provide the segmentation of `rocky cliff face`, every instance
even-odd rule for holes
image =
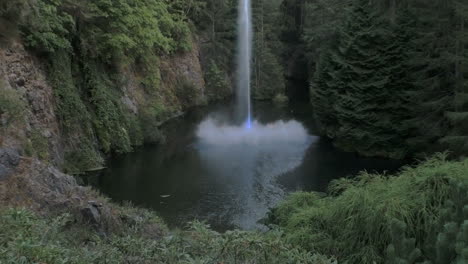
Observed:
[[[36,151],[38,141],[47,148],[39,150],[44,153],[33,153],[32,156],[49,161],[56,165],[60,165],[63,161],[64,138],[56,112],[56,103],[52,86],[47,79],[46,66],[40,59],[26,50],[20,42],[14,42],[0,49],[0,89],[3,94],[12,94],[19,100],[10,103],[22,108],[21,114],[13,124],[2,124],[2,130],[0,134],[1,148],[17,149],[22,155],[26,155],[28,151]],[[179,114],[191,107],[203,104],[207,101],[205,94],[205,83],[200,62],[200,51],[195,40],[192,50],[170,56],[165,56],[154,62],[159,70],[156,77],[160,83],[157,92],[158,101],[164,105],[167,112],[163,120]],[[138,114],[148,103],[148,95],[141,83],[142,73],[135,69],[129,68],[122,71],[125,81],[120,89],[123,91],[121,98],[123,104],[130,113]],[[3,121],[6,117],[7,113],[0,112]]]
[[[162,58],[161,65],[161,74],[162,90],[166,91],[170,90],[175,91],[175,96],[173,104],[181,106],[182,110],[192,106],[200,105],[205,103],[207,99],[205,95],[205,85],[200,58],[200,49],[197,41],[193,41],[193,45],[192,50],[185,53],[179,54],[169,57]]]
[[[17,149],[24,152],[26,146],[32,144],[31,138],[36,137],[43,137],[47,142],[48,147],[47,149],[48,157],[43,157],[51,160],[55,163],[59,163],[62,161],[59,124],[55,114],[53,93],[51,87],[47,82],[45,72],[43,66],[38,59],[27,52],[21,43],[15,42],[9,45],[5,48],[0,49],[0,81],[2,84],[1,91],[3,95],[10,93],[15,94],[20,101],[12,101],[11,103],[23,108],[22,113],[12,125],[2,124],[4,129],[0,135],[0,142],[2,147]],[[21,102],[25,103],[20,106]]]
[[[32,206],[39,210],[47,205],[78,208],[87,208],[86,201],[96,196],[80,188],[73,179],[57,170],[64,163],[64,150],[71,147],[67,144],[67,135],[63,130],[57,112],[57,99],[54,94],[54,89],[47,76],[47,65],[37,56],[26,50],[20,41],[16,41],[0,48],[0,195],[0,199],[3,205]],[[159,81],[156,97],[164,106],[167,112],[161,122],[181,113],[191,107],[203,104],[207,101],[205,94],[205,83],[201,65],[198,44],[194,41],[193,50],[161,58],[154,62],[158,69],[157,76],[153,76]],[[127,112],[137,115],[152,102],[141,80],[146,76],[134,66],[122,70],[123,80],[122,87],[117,87],[121,92],[121,101]],[[76,151],[80,151],[80,145],[72,146]],[[88,217],[93,217],[92,210],[88,210]]]
[[[205,93],[205,82],[200,59],[201,54],[197,40],[193,40],[192,50],[179,53],[169,56],[160,57],[158,61],[151,62],[158,67],[158,71],[154,73],[159,82],[158,94],[159,100],[170,113],[168,118],[177,115],[191,107],[205,104],[207,99]],[[137,114],[144,104],[148,103],[147,93],[141,85],[142,73],[137,69],[131,68],[123,69],[127,82],[123,87],[124,93],[122,101],[133,113]]]

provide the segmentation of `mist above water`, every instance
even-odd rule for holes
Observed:
[[[277,181],[277,177],[296,168],[301,164],[306,151],[315,138],[309,135],[303,126],[298,121],[278,121],[268,124],[262,124],[254,121],[250,129],[243,126],[229,125],[212,118],[208,118],[200,123],[196,132],[197,136],[196,144],[201,163],[214,175],[219,175],[218,179],[226,188],[225,192],[231,202],[223,204],[224,208],[220,211],[228,213],[232,225],[244,229],[258,229],[263,227],[256,222],[265,216],[268,210],[284,198],[284,191]]]
[[[210,118],[209,118],[200,123],[197,131],[197,135],[201,143],[206,145],[217,146],[246,145],[253,147],[261,147],[266,144],[303,144],[306,139],[310,137],[304,127],[298,121],[284,121],[280,120],[270,124],[261,124],[256,121],[253,121],[250,128],[239,126],[222,124]]]

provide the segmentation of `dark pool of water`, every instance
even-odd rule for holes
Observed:
[[[277,107],[269,103],[256,103],[254,107],[254,115],[258,123],[256,132],[242,136],[237,135],[245,133],[233,123],[233,106],[229,103],[221,103],[212,106],[194,109],[183,117],[169,122],[163,128],[167,136],[165,144],[140,148],[133,153],[111,159],[108,163],[108,168],[96,175],[85,176],[85,180],[96,187],[116,201],[130,201],[136,205],[156,210],[171,227],[183,227],[189,221],[196,219],[207,221],[214,229],[223,230],[232,228],[253,229],[262,227],[257,222],[289,192],[301,190],[308,191],[325,191],[330,180],[352,175],[362,170],[382,172],[397,170],[403,162],[373,158],[364,158],[352,153],[346,153],[335,148],[330,141],[316,136],[317,130],[314,124],[310,107],[306,104],[295,104],[285,108]]]

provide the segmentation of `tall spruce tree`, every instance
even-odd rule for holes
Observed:
[[[336,102],[337,94],[335,80],[338,78],[336,77],[338,64],[332,62],[332,58],[333,54],[329,53],[324,53],[318,63],[317,70],[315,73],[314,79],[311,83],[310,91],[311,97],[311,102],[314,108],[314,116],[322,133],[327,134],[328,137],[333,138],[335,137],[335,131],[337,131],[339,126],[337,118],[336,119],[337,114],[334,107],[334,103]]]
[[[412,119],[408,123],[411,129],[411,133],[407,141],[409,146],[416,151],[429,151],[442,150],[437,143],[447,132],[448,124],[445,113],[451,109],[453,97],[454,77],[453,67],[454,63],[453,50],[453,34],[450,19],[451,13],[450,6],[444,1],[431,1],[411,0],[409,6],[417,20],[416,24],[410,29],[415,36],[410,44],[414,48],[410,54],[411,78],[415,88],[410,94]]]
[[[453,41],[454,48],[451,56],[454,68],[454,91],[451,111],[446,111],[446,116],[450,123],[450,129],[447,135],[441,139],[441,142],[450,149],[458,154],[468,155],[468,31],[467,27],[468,19],[468,4],[466,1],[456,0],[452,6],[453,10],[452,27],[454,27],[454,37]]]
[[[349,16],[347,22],[342,29],[338,48],[330,56],[326,76],[319,80],[315,96],[322,94],[331,94],[336,95],[328,102],[333,102],[333,112],[337,121],[337,129],[333,134],[338,144],[348,150],[355,150],[367,155],[379,155],[395,157],[402,157],[405,153],[405,147],[402,143],[407,129],[404,126],[406,98],[403,93],[408,87],[405,71],[404,59],[405,55],[404,40],[388,24],[380,20],[373,11],[369,1],[363,0],[357,0]]]
[[[306,54],[310,64],[310,68],[313,70],[318,68],[317,64],[320,62],[320,56],[324,53],[326,53],[333,43],[337,41],[338,29],[345,19],[348,12],[346,11],[350,8],[351,0],[306,0],[305,11],[306,15],[304,19],[303,34],[302,38],[306,48]]]

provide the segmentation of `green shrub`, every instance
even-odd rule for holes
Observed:
[[[62,50],[51,55],[48,70],[48,79],[52,86],[56,104],[56,113],[63,132],[67,140],[67,148],[65,151],[65,160],[62,167],[68,173],[78,173],[91,168],[101,167],[104,162],[94,143],[95,139],[92,123],[92,117],[86,103],[85,97],[79,87],[80,81],[74,78],[79,72],[75,66],[76,62],[72,61],[72,55]]]
[[[144,144],[144,136],[142,126],[143,125],[140,121],[139,117],[136,115],[130,114],[126,114],[126,119],[128,123],[128,135],[132,146],[140,146]]]
[[[205,74],[207,96],[212,100],[218,99],[222,99],[224,96],[228,95],[229,85],[227,82],[225,75],[226,75],[224,71],[220,69],[220,68],[214,60],[211,60],[207,70]]]
[[[159,68],[158,57],[151,53],[141,58],[141,62],[137,64],[140,68],[139,71],[144,75],[141,79],[141,84],[147,94],[151,96],[157,96],[159,91],[161,80],[161,76]]]
[[[183,262],[177,262],[177,259],[168,263],[259,263],[270,264],[297,263],[330,264],[335,263],[333,260],[319,255],[314,255],[290,246],[283,241],[283,234],[277,231],[273,231],[265,233],[240,231],[236,230],[220,234],[209,229],[209,227],[199,222],[193,222],[188,231],[183,233],[177,237],[171,239],[170,243],[180,244],[175,248],[186,249],[178,252],[186,260]]]
[[[22,30],[27,47],[28,46],[42,52],[53,53],[60,50],[71,50],[70,35],[75,23],[71,15],[61,11],[61,7],[62,1],[58,0],[37,0],[34,7],[35,12],[32,12],[27,22],[23,25]]]
[[[160,53],[169,53],[179,49],[187,49],[191,48],[189,27],[182,16],[169,9],[169,4],[164,1],[154,0],[133,1],[127,0],[109,1],[105,0],[87,1],[38,0],[32,3],[34,12],[29,13],[27,21],[23,24],[22,31],[27,45],[37,50],[50,53],[63,49],[68,50],[72,49],[71,43],[73,38],[78,36],[83,53],[94,58],[99,58],[107,62],[124,59],[125,57],[134,58],[145,55],[154,50]],[[10,0],[0,6],[0,15],[10,10],[13,5]],[[26,2],[23,0],[14,0],[20,3]]]
[[[189,41],[190,32],[186,23],[176,14],[169,12],[168,5],[165,1],[151,0],[136,1],[126,0],[113,1],[99,0],[97,1],[87,1],[83,9],[86,13],[87,19],[81,20],[83,31],[81,32],[81,40],[82,48],[87,51],[89,56],[107,61],[115,60],[120,61],[127,57],[133,59],[144,56],[155,51],[158,53],[169,53],[181,49],[186,49],[190,46]]]
[[[406,236],[407,226],[402,222],[397,223],[397,227],[392,234],[392,242],[387,249],[387,258],[386,263],[391,264],[406,263],[410,264],[415,263],[419,263],[423,261],[437,263],[454,263],[456,264],[468,262],[468,183],[459,183],[451,182],[452,190],[453,193],[451,199],[446,201],[440,212],[434,232],[429,232],[424,240],[424,244],[416,244],[416,239]]]
[[[163,105],[156,100],[152,100],[154,101],[149,101],[147,105],[140,109],[139,119],[141,126],[143,138],[144,142],[152,144],[157,143],[164,141],[164,136],[160,130],[159,125],[162,120],[165,116],[167,111]]]
[[[28,141],[30,145],[28,148],[31,148],[26,151],[30,156],[35,155],[40,159],[45,161],[49,159],[49,150],[48,139],[43,135],[42,134],[40,130],[34,129],[28,133]]]
[[[387,247],[386,254],[386,258],[385,263],[390,264],[408,264],[415,263],[421,258],[422,254],[421,250],[416,247],[416,241],[414,238],[410,238],[406,237],[405,233],[407,229],[407,225],[403,222],[395,219],[390,225],[391,231],[391,244]]]
[[[68,216],[64,215],[50,221],[45,221],[37,217],[31,213],[23,209],[11,209],[0,214],[0,263],[35,263],[39,262],[46,263],[79,263],[77,255],[77,250],[61,246],[62,241],[58,240],[61,229],[66,222]]]
[[[91,119],[90,114],[86,106],[79,89],[75,83],[73,76],[72,68],[73,62],[70,54],[62,50],[51,55],[48,70],[48,79],[53,87],[53,91],[55,99],[57,114],[63,129],[68,133],[72,133],[78,130],[83,130],[86,132],[90,132],[90,128],[89,124]]]
[[[289,99],[285,94],[281,93],[277,94],[276,94],[273,99],[273,102],[278,105],[284,105],[288,103]]]
[[[179,100],[183,107],[186,107],[190,106],[198,101],[199,101],[198,91],[197,88],[192,81],[189,80],[185,77],[179,77],[176,84],[176,96]]]
[[[406,167],[397,176],[391,176],[362,173],[355,179],[344,179],[336,181],[330,186],[330,195],[325,197],[312,193],[295,193],[273,211],[270,217],[271,221],[279,226],[285,233],[288,241],[313,252],[336,256],[340,262],[351,263],[383,263],[388,246],[395,240],[395,221],[403,225],[405,236],[414,240],[414,248],[420,248],[423,257],[428,257],[431,261],[435,261],[434,257],[430,258],[430,252],[434,251],[428,236],[440,232],[439,221],[441,217],[441,212],[448,200],[453,199],[458,200],[453,183],[462,184],[467,184],[468,160],[456,162],[447,162],[442,154],[438,157],[431,159],[414,168]],[[403,252],[407,255],[413,251],[408,248],[409,252]]]
[[[187,231],[177,231],[170,234],[162,227],[159,237],[149,237],[148,225],[161,226],[160,220],[151,213],[144,210],[128,208],[120,208],[120,218],[126,223],[120,232],[103,236],[99,236],[88,227],[77,224],[70,215],[64,215],[50,219],[39,217],[23,209],[13,209],[0,211],[0,263],[188,263],[217,263],[294,264],[298,263],[307,264],[335,264],[334,260],[318,255],[313,255],[284,243],[281,232],[256,233],[252,232],[232,231],[222,234],[210,230],[207,226],[197,222],[191,224]]]
[[[0,78],[0,127],[7,128],[13,124],[18,121],[23,117],[26,106],[24,102],[21,97],[16,90],[10,89],[5,88],[3,83]]]
[[[93,120],[94,127],[101,146],[102,150],[107,153],[111,151],[115,151],[119,153],[125,153],[132,150],[128,131],[128,123],[126,119],[124,111],[121,104],[118,90],[114,89],[114,84],[108,77],[105,71],[100,68],[96,63],[91,62],[86,65],[84,72],[86,78],[85,83],[86,90],[89,95],[89,100],[92,106]]]
[[[65,161],[62,168],[65,173],[72,174],[79,174],[86,171],[100,167],[104,164],[104,160],[100,153],[95,150],[92,145],[88,142],[81,142],[83,143],[79,149],[70,150],[65,152]]]

